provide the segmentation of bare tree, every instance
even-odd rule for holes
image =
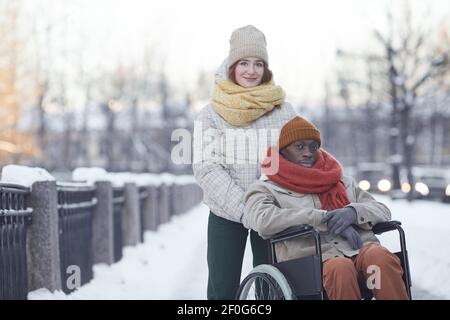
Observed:
[[[391,89],[391,98],[393,110],[392,117],[395,122],[399,121],[399,125],[396,125],[391,128],[399,128],[400,134],[400,142],[402,149],[402,162],[406,169],[408,181],[412,187],[413,181],[412,167],[414,163],[413,153],[415,141],[414,132],[415,128],[411,120],[411,115],[417,104],[416,100],[418,96],[426,94],[426,84],[432,78],[438,77],[449,71],[448,64],[448,51],[438,54],[429,41],[429,32],[423,29],[421,25],[414,25],[411,16],[410,8],[407,4],[402,23],[402,32],[394,34],[393,30],[394,28],[392,19],[390,14],[390,32],[387,36],[378,31],[375,31],[375,37],[383,47],[385,51],[385,55],[389,70],[389,85]],[[413,193],[409,193],[410,198]],[[393,38],[396,35],[398,39]]]
[[[372,62],[376,64],[376,70],[381,70],[381,72],[368,76],[362,81],[373,97],[375,89],[381,103],[387,98],[391,104],[390,127],[389,133],[390,137],[389,147],[391,157],[393,188],[400,188],[399,167],[400,163],[406,168],[409,185],[413,185],[412,167],[414,163],[414,155],[415,135],[419,128],[412,120],[412,114],[417,106],[417,98],[434,92],[433,86],[437,85],[430,80],[441,77],[449,72],[449,65],[448,56],[450,52],[450,45],[438,50],[435,43],[438,30],[431,31],[424,28],[430,23],[417,23],[413,18],[409,4],[405,2],[401,15],[395,20],[391,9],[387,14],[388,28],[386,33],[374,29],[374,37],[381,49],[381,54],[367,54],[359,55],[370,67]]]
[[[7,2],[0,2],[0,39],[2,39],[2,44],[0,47],[0,117],[1,121],[0,128],[0,163],[16,162],[25,157],[29,157],[34,155],[38,152],[33,146],[32,138],[26,130],[19,130],[18,126],[20,122],[22,113],[21,106],[22,95],[19,85],[21,76],[19,65],[22,59],[21,54],[23,47],[23,43],[19,29],[19,18],[21,7],[21,1]]]

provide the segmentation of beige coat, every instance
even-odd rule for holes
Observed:
[[[303,194],[291,191],[266,179],[265,181],[257,181],[248,188],[244,198],[245,206],[243,220],[243,225],[258,232],[261,237],[267,239],[291,226],[302,224],[310,224],[320,232],[322,247],[322,256],[323,260],[339,256],[353,256],[358,254],[359,250],[353,250],[345,239],[340,236],[334,237],[327,232],[326,224],[320,221],[327,212],[320,209],[320,201],[317,194]],[[343,181],[350,201],[349,205],[356,209],[357,215],[357,224],[356,228],[362,239],[363,243],[374,242],[379,242],[371,230],[372,226],[380,222],[389,221],[391,217],[390,210],[383,204],[377,201],[367,192],[358,187],[354,179],[344,176]],[[313,237],[303,237],[281,242],[276,245],[276,250],[278,261],[288,260],[314,254],[315,250]]]

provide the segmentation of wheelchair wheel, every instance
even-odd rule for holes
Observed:
[[[255,267],[243,281],[239,287],[237,294],[237,300],[291,300],[295,299],[290,286],[284,275],[275,267],[272,265],[263,264]]]

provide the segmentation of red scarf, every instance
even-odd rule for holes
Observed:
[[[331,210],[344,207],[350,203],[342,178],[343,173],[341,165],[332,155],[321,149],[319,150],[317,159],[313,167],[309,168],[294,163],[287,160],[276,150],[272,147],[268,149],[267,156],[262,165],[262,170],[270,180],[288,189],[299,193],[308,194],[318,194],[321,204],[321,209],[326,210]],[[271,153],[278,152],[279,164],[278,171],[274,174],[267,169],[271,166],[271,161],[277,157],[272,158]]]

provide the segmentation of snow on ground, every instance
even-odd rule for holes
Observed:
[[[145,236],[145,242],[135,247],[125,247],[122,260],[110,266],[100,264],[94,266],[94,279],[73,293],[67,296],[63,292],[50,293],[46,288],[29,293],[28,299],[206,299],[207,272],[206,255],[206,241],[208,208],[202,204],[182,215],[173,217],[170,223],[161,225],[156,232],[146,231]]]
[[[158,231],[154,232],[147,231],[145,235],[145,243],[134,247],[125,247],[123,259],[112,266],[102,265],[94,265],[94,279],[70,295],[59,292],[52,293],[44,289],[34,291],[29,294],[29,299],[184,299],[206,299],[207,272],[206,255],[206,243],[208,208],[202,204],[182,215],[173,217],[170,222],[159,227]],[[450,257],[447,246],[450,242],[450,205],[426,201],[416,201],[410,204],[403,200],[392,201],[387,197],[379,196],[380,201],[385,202],[391,209],[394,220],[400,220],[405,230],[413,285],[413,297],[423,299],[450,299],[450,280],[446,275],[450,269]],[[381,242],[391,250],[399,250],[397,231],[381,236]],[[246,276],[251,269],[251,251],[247,248],[243,268],[242,277]]]
[[[425,298],[435,298],[450,299],[450,278],[447,276],[450,271],[450,204],[428,201],[416,201],[409,203],[405,200],[399,200],[393,201],[386,197],[379,197],[381,201],[388,205],[392,213],[392,219],[401,221],[406,235],[406,243],[408,251],[413,288],[416,286],[431,293],[434,296]],[[397,232],[390,232],[386,238],[383,234],[380,238],[387,247],[391,249],[398,248]]]

